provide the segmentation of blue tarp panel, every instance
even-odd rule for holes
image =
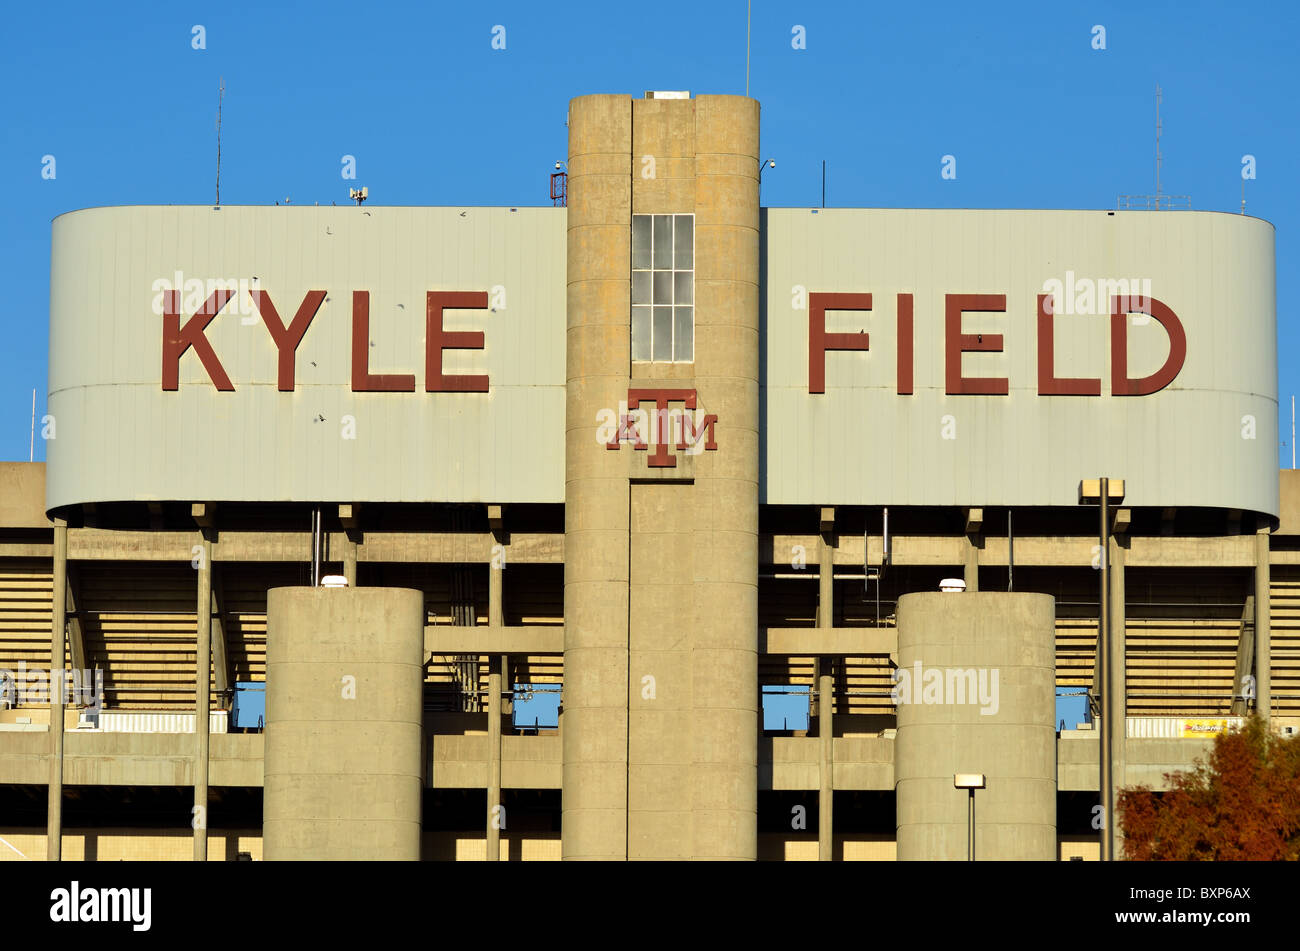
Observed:
[[[523,684],[515,683],[513,695],[513,712],[512,723],[516,730],[558,729],[558,722],[562,685],[557,683],[537,684]]]
[[[230,716],[231,725],[235,727],[259,729],[265,726],[265,682],[236,682]]]
[[[806,685],[764,685],[762,689],[763,727],[764,731],[805,731],[809,729],[810,711],[810,687]]]

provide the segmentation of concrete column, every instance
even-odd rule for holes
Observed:
[[[344,575],[349,587],[356,587],[357,579],[358,544],[354,539],[352,530],[345,530],[342,550]]]
[[[1257,712],[1267,722],[1271,717],[1271,594],[1270,539],[1269,530],[1265,528],[1256,532],[1255,606],[1255,662],[1257,698]]]
[[[1127,707],[1125,552],[1121,536],[1111,536],[1108,556],[1111,606],[1109,621],[1110,651],[1106,671],[1111,683],[1110,693],[1114,710],[1101,726],[1110,731],[1110,745],[1113,762],[1111,774],[1115,790],[1112,802],[1118,803],[1118,790],[1126,785]],[[1110,822],[1115,860],[1123,859],[1123,837],[1119,817],[1115,815]]]
[[[833,831],[833,757],[834,711],[832,657],[819,657],[817,661],[818,681],[819,791],[819,861],[832,861],[834,856]],[[829,533],[823,531],[819,538],[819,594],[818,627],[824,629],[833,628],[833,561],[834,552]]]
[[[975,792],[975,858],[983,860],[1054,860],[1056,856],[1056,739],[1054,722],[1055,642],[1054,600],[1050,595],[1022,593],[924,593],[905,594],[898,603],[898,726],[895,750],[897,809],[897,855],[899,860],[965,860],[968,846],[968,793],[953,786],[955,773],[984,773],[987,787]]]
[[[963,579],[965,583],[967,593],[974,593],[979,591],[979,566],[978,561],[979,553],[976,536],[968,533],[965,537],[965,542],[963,546],[964,564]]]
[[[491,671],[489,675],[488,724],[489,769],[487,795],[486,857],[488,861],[498,861],[500,854],[500,833],[503,815],[501,808],[501,770],[502,702],[504,657],[492,657],[491,662]]]
[[[423,593],[410,588],[274,588],[268,592],[264,815],[264,855],[267,860],[419,860],[422,790],[422,711],[424,611]]]
[[[504,680],[507,676],[510,662],[504,654],[490,660],[491,671],[487,676],[487,861],[498,861],[500,857],[500,831],[505,810],[500,808],[500,719],[502,715],[502,691],[507,688]],[[498,557],[497,546],[506,546],[506,532],[502,523],[502,510],[499,505],[488,505],[487,510],[487,522],[492,528],[494,546],[487,567],[487,625],[501,629],[506,623],[506,590],[506,558]]]
[[[758,183],[759,103],[739,96],[701,96],[695,100],[695,382],[702,410],[718,415],[718,450],[695,456],[695,623],[692,633],[693,750],[692,767],[693,858],[755,860],[757,852],[757,746],[760,721],[757,640],[759,417],[759,303],[760,285]]]
[[[626,398],[630,359],[631,150],[632,104],[627,96],[597,95],[573,99],[569,112],[566,399],[565,680],[561,730],[564,761],[562,784],[562,855],[567,859],[623,859],[627,857],[628,755],[628,465],[621,452],[607,452],[597,444],[597,416],[603,409],[615,412]]]
[[[196,747],[194,773],[194,808],[191,819],[194,833],[194,861],[207,861],[208,793],[210,751],[211,627],[212,567],[212,547],[208,532],[204,528],[201,560],[198,570],[198,591],[196,605],[196,650],[195,725]]]
[[[499,861],[501,820],[504,816],[501,809],[501,743],[503,710],[502,697],[507,669],[507,659],[504,655],[490,659],[488,713],[489,761],[487,799],[487,861]],[[503,590],[505,559],[495,557],[495,551],[489,565],[489,595],[488,624],[495,627],[504,626]],[[488,510],[497,516],[497,525],[493,527],[494,543],[504,545],[504,531],[499,528],[500,510],[494,506]]]
[[[49,728],[51,740],[50,774],[48,786],[47,835],[47,860],[61,861],[63,767],[64,763],[64,708],[61,684],[56,685],[53,678],[56,671],[64,670],[65,654],[67,584],[67,520],[55,517],[53,533],[53,592],[51,646],[50,721]]]

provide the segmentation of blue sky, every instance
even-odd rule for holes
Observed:
[[[744,93],[746,0],[650,3],[500,3],[234,3],[58,3],[9,5],[0,42],[0,277],[7,292],[0,363],[0,459],[28,459],[32,388],[41,417],[46,394],[50,224],[55,215],[86,206],[124,204],[208,204],[214,199],[217,78],[225,79],[221,185],[222,204],[345,202],[349,184],[366,184],[375,205],[543,205],[554,160],[565,156],[567,99],[593,91],[639,94],[647,88]],[[1113,208],[1117,195],[1154,192],[1154,88],[1163,87],[1163,192],[1190,195],[1194,209],[1239,211],[1242,155],[1255,155],[1258,178],[1246,183],[1247,211],[1276,225],[1281,422],[1289,441],[1289,395],[1299,392],[1296,262],[1300,251],[1300,124],[1296,120],[1300,5],[1289,2],[789,3],[755,0],[749,92],[763,104],[763,153],[779,163],[763,175],[763,204],[776,207],[820,204],[822,159],[828,161],[828,206]],[[357,182],[339,176],[344,154],[357,157]],[[957,180],[941,179],[940,158],[957,156]],[[1106,50],[1093,49],[1093,26],[1105,26]],[[805,27],[806,49],[791,48],[795,25]],[[491,48],[496,25],[505,26],[505,50]],[[55,156],[55,178],[41,177],[45,155]],[[193,26],[203,26],[206,49],[193,49]]]

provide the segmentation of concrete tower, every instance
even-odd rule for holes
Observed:
[[[923,593],[903,594],[898,605],[899,669],[895,766],[897,802],[897,856],[899,860],[965,860],[968,853],[969,793],[954,786],[955,773],[984,774],[988,786],[975,792],[975,859],[1052,861],[1056,858],[1056,736],[1054,727],[1055,641],[1055,605],[1051,595],[1028,593]]]
[[[576,98],[570,105],[567,358],[564,749],[562,847],[565,858],[752,859],[756,857],[758,408],[759,360],[758,103],[746,97],[671,98],[600,95]]]
[[[267,710],[264,769],[264,857],[268,860],[419,860],[422,790],[422,718],[424,603],[421,591],[397,588],[340,589],[288,587],[268,591]]]

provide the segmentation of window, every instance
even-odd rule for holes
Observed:
[[[634,362],[693,362],[694,303],[693,299],[694,215],[632,215],[632,269],[631,302],[632,358]]]

